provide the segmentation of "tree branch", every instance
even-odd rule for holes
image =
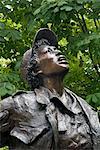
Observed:
[[[100,77],[100,73],[98,69],[98,66],[94,64],[94,62],[92,54],[90,48],[90,44],[89,46],[89,54],[92,61],[92,63],[99,77]]]
[[[94,22],[96,29],[98,29],[97,22],[96,24],[96,19],[94,17]]]
[[[89,31],[88,31],[86,23],[83,15],[81,14],[83,24],[85,32],[86,33],[90,34],[89,33]]]
[[[84,26],[83,26],[80,18],[78,13],[77,12],[76,10],[76,14],[79,21],[80,26],[83,32],[84,33],[85,33]]]
[[[79,21],[79,23],[81,27],[83,32],[89,34],[89,33],[85,20],[83,15],[81,14],[80,14],[82,18],[82,21],[80,18],[78,13],[77,12],[76,10],[76,14]],[[96,72],[100,78],[100,73],[98,69],[98,67],[99,66],[95,65],[92,54],[90,48],[90,44],[89,47],[89,54],[93,65],[96,71]],[[97,24],[96,23],[96,25],[97,25]]]

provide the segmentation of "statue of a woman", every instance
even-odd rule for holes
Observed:
[[[65,58],[62,54],[57,48],[57,39],[55,35],[51,30],[43,28],[38,31],[35,37],[32,49],[28,50],[24,55],[22,65],[22,75],[28,82],[31,86],[31,91],[25,91],[19,92],[5,99],[0,102],[0,136],[1,134],[0,143],[0,147],[7,145],[10,150],[71,150],[100,150],[100,125],[99,120],[97,114],[89,104],[81,98],[68,89],[63,87],[63,80],[65,75],[68,71],[69,67],[67,62]]]

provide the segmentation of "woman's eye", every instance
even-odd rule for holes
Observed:
[[[43,54],[47,54],[48,51],[44,51]]]
[[[55,55],[58,56],[63,55],[61,54],[63,53],[59,52]]]
[[[52,52],[52,49],[50,48],[48,48],[48,52]]]

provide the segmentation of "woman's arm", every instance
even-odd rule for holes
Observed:
[[[10,125],[9,116],[10,118],[10,110],[12,109],[13,103],[12,97],[9,97],[1,101],[0,102],[0,147],[7,146],[8,141],[9,139]]]

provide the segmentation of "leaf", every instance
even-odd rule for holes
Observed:
[[[6,37],[9,33],[9,31],[7,30],[1,30],[0,33],[1,38],[2,37]]]
[[[4,38],[2,37],[0,37],[0,42],[5,42]]]
[[[18,70],[20,68],[22,61],[23,60],[18,60],[15,65],[15,70]]]
[[[99,110],[100,112],[100,105],[98,108],[97,106],[97,110]]]
[[[68,42],[67,42],[66,38],[63,37],[59,42],[58,44],[63,47],[66,46],[67,46]]]
[[[56,5],[61,6],[65,4],[68,4],[68,2],[64,0],[65,1],[62,0],[57,2],[59,3]]]
[[[57,7],[54,9],[54,13],[60,12],[59,11],[59,7]]]
[[[93,1],[91,0],[77,0],[77,3],[81,4]]]
[[[73,8],[77,11],[78,11],[84,8],[82,6],[78,6],[78,5]]]
[[[95,94],[91,94],[86,97],[86,101],[91,104],[93,102],[94,103],[96,107],[100,106],[100,93],[93,93]]]
[[[5,87],[0,87],[0,96],[2,96],[6,95],[8,91],[7,90]]]
[[[97,103],[98,101],[98,100],[95,94],[94,94],[90,97],[92,98],[92,102]]]
[[[0,32],[0,36],[10,39],[8,38],[12,38],[13,41],[21,39],[21,33],[18,31],[14,29],[13,30],[9,29],[7,30],[1,30]]]
[[[14,41],[17,40],[21,39],[21,33],[19,31],[15,30],[13,30],[12,33],[12,38]]]
[[[89,35],[84,36],[86,35],[84,33],[80,39],[80,36],[78,41],[77,39],[77,47],[78,47],[88,44],[93,40],[100,39],[100,35],[97,31],[97,33],[93,33]]]
[[[32,20],[30,20],[27,26],[27,30],[30,32],[32,32],[34,28],[34,26],[36,23],[36,21]]]
[[[89,96],[86,96],[86,101],[89,103],[91,103],[92,96],[91,95],[87,95]]]
[[[96,96],[99,100],[100,98],[100,93],[95,93]]]
[[[55,3],[52,3],[48,4],[48,9],[49,9],[53,8],[54,10],[53,6],[54,7],[58,5]]]
[[[65,11],[61,11],[60,16],[61,21],[62,20],[66,20],[67,16]]]
[[[39,8],[34,11],[34,15],[36,15],[40,13],[41,9]]]
[[[69,6],[65,5],[66,6],[62,6],[60,9],[60,10],[71,11],[73,8]]]
[[[8,90],[13,91],[15,87],[14,86],[12,83],[8,82],[6,83],[5,84],[5,88]]]
[[[93,6],[94,9],[100,9],[100,0],[99,1],[94,3]]]
[[[95,95],[97,99],[98,106],[100,106],[100,93],[95,93]]]
[[[9,32],[7,35],[8,38],[12,38],[13,41],[21,39],[21,33],[19,31],[15,30],[8,30]]]
[[[0,29],[4,29],[5,25],[4,23],[0,22]]]

